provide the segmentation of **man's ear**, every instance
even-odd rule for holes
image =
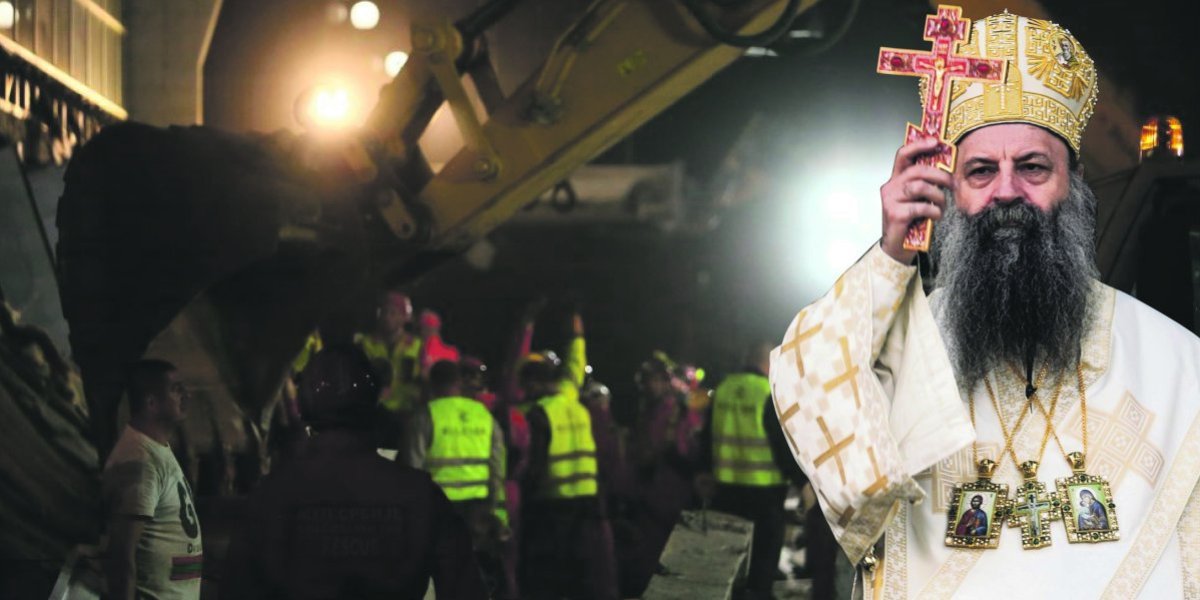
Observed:
[[[156,393],[151,393],[146,395],[143,413],[150,414],[155,412],[162,402],[162,398],[160,394]]]

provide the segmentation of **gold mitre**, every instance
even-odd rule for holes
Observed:
[[[1049,21],[1018,16],[1006,12],[973,22],[970,43],[959,46],[958,54],[1007,59],[1007,66],[1004,83],[952,82],[944,138],[956,144],[966,133],[983,126],[1001,123],[1029,123],[1044,127],[1061,136],[1078,157],[1082,133],[1094,110],[1098,91],[1097,72],[1093,62],[1076,39],[1065,29]]]

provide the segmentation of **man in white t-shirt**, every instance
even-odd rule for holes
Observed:
[[[203,556],[201,534],[191,490],[168,443],[171,432],[184,417],[188,394],[173,365],[161,360],[142,360],[131,367],[128,379],[130,421],[106,462],[103,477],[105,507],[108,512],[108,585],[110,597],[123,600],[132,599],[179,600],[200,598]]]

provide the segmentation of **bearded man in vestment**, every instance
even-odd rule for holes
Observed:
[[[1077,40],[1055,23],[1004,13],[973,23],[972,39],[959,52],[1008,61],[1004,82],[955,82],[950,90],[946,138],[958,146],[953,174],[919,163],[937,141],[909,142],[898,151],[890,179],[881,187],[883,235],[825,296],[800,311],[772,355],[771,376],[775,409],[795,457],[812,482],[824,514],[846,555],[859,567],[860,589],[884,598],[1014,597],[1200,597],[1200,504],[1193,493],[1200,475],[1200,373],[1200,339],[1143,304],[1099,282],[1093,256],[1095,200],[1078,167],[1081,135],[1096,101],[1097,72]],[[1026,551],[1018,528],[1003,526],[995,550],[947,545],[947,522],[955,485],[976,481],[975,460],[986,458],[1000,463],[991,480],[1014,491],[1024,480],[1016,462],[1039,461],[1036,477],[1053,494],[1056,479],[1072,476],[1066,453],[1085,452],[1085,472],[1110,482],[1108,517],[1119,530],[1110,540],[1070,544],[1062,507],[1051,510],[1050,547]],[[937,221],[931,258],[935,269],[934,291],[927,296],[912,252],[902,247],[905,231],[920,217]]]

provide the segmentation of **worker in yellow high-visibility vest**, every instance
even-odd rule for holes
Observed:
[[[457,362],[439,361],[430,368],[429,378],[432,400],[414,412],[408,422],[401,460],[410,466],[426,470],[443,490],[470,529],[477,558],[492,594],[505,588],[503,569],[500,560],[500,543],[506,537],[505,526],[498,517],[503,507],[503,486],[505,470],[505,450],[503,433],[488,409],[476,399],[463,396],[461,369]]]
[[[388,291],[381,296],[377,311],[376,329],[372,332],[355,334],[354,340],[378,371],[385,383],[380,395],[379,403],[389,411],[401,413],[411,412],[419,402],[421,395],[420,379],[421,375],[420,359],[422,339],[411,331],[413,315],[413,305],[408,295],[399,291]]]
[[[598,494],[596,445],[589,411],[580,403],[580,389],[585,375],[586,357],[582,318],[576,313],[571,320],[572,341],[563,368],[548,360],[528,360],[519,370],[518,377],[525,399],[534,402],[527,414],[530,431],[529,464],[522,494],[525,498],[520,566],[522,595],[528,598],[577,598],[614,599],[618,597],[612,534],[604,507]]]
[[[772,402],[768,373],[771,345],[763,343],[751,346],[744,355],[743,369],[727,376],[716,389],[710,423],[712,465],[716,483],[715,508],[754,521],[751,561],[747,579],[747,598],[770,598],[784,537],[785,521],[784,505],[789,481],[803,486],[804,476],[794,461],[780,428]]]

